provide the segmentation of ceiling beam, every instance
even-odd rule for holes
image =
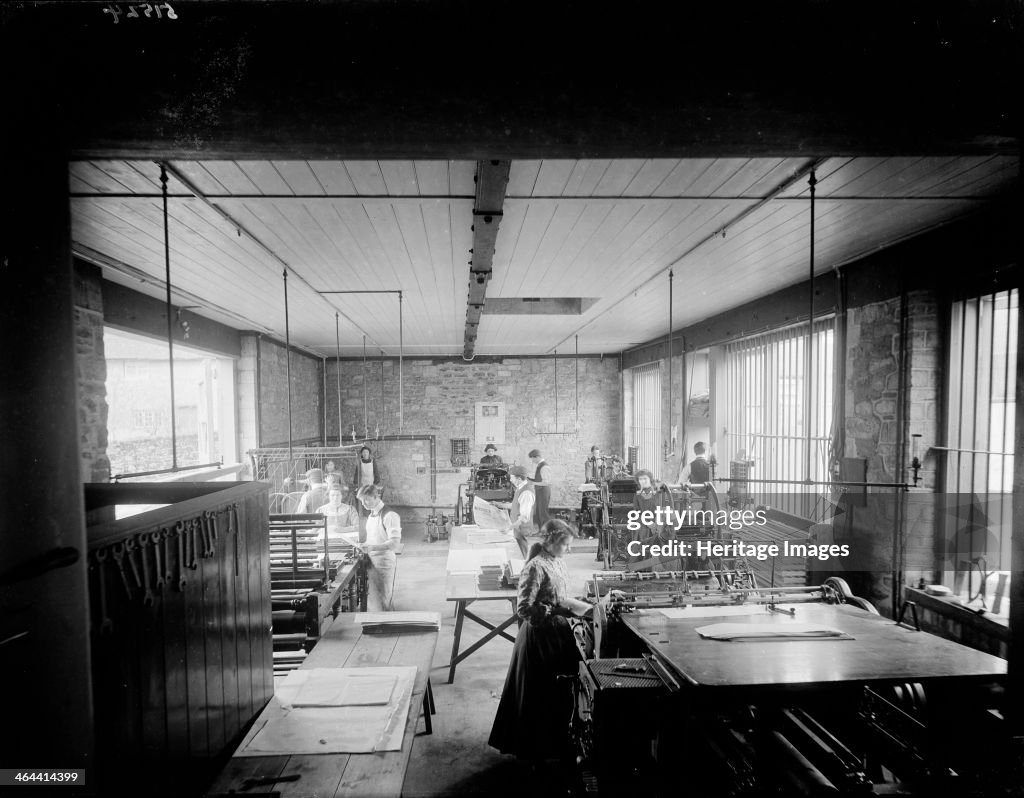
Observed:
[[[491,278],[494,252],[509,176],[511,162],[507,160],[482,160],[477,163],[476,192],[473,213],[473,246],[471,253],[464,346],[464,359],[471,360],[474,355],[480,317],[485,301],[487,284]]]

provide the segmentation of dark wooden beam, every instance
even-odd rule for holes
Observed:
[[[39,119],[46,134],[80,157],[214,158],[361,158],[748,157],[1015,152],[1020,113],[1014,83],[991,78],[1018,73],[1019,13],[1014,4],[990,0],[969,3],[805,0],[782,4],[731,0],[719,3],[607,2],[553,4],[537,0],[383,2],[352,1],[194,3],[178,0],[177,19],[112,19],[101,3],[19,4],[5,13],[0,53],[7,81],[12,136],[20,136],[19,114]],[[493,31],[500,31],[505,62],[471,57],[480,40],[493,46]],[[529,54],[514,51],[529,41]]]
[[[160,340],[166,344],[167,338],[166,306],[164,302],[116,283],[104,280],[102,284],[104,323],[115,328]],[[198,314],[192,309],[184,309],[182,313],[189,326],[187,340],[184,336],[184,329],[176,322],[172,327],[176,344],[207,351],[223,356],[237,358],[241,354],[239,334],[237,330]]]
[[[473,244],[469,278],[466,325],[464,337],[464,358],[468,360],[474,358],[476,338],[481,315],[485,302],[487,284],[491,278],[494,253],[511,164],[506,160],[491,160],[478,161],[476,177],[476,194],[473,212]]]

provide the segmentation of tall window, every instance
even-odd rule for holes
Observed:
[[[954,303],[951,307],[947,397],[945,492],[956,496],[958,512],[946,514],[948,522],[957,519],[954,528],[945,528],[949,545],[945,580],[963,598],[980,603],[983,594],[989,611],[994,611],[996,591],[1004,594],[998,613],[1006,615],[1010,560],[1010,501],[1014,462],[1015,400],[1018,324],[1018,291],[1014,289]]]
[[[661,366],[659,362],[632,368],[632,406],[631,445],[638,447],[637,465],[652,472],[656,478],[660,478],[662,458],[662,409]]]
[[[725,347],[725,395],[717,405],[725,412],[725,432],[718,456],[730,462],[730,474],[743,473],[744,467],[735,464],[750,463],[748,470],[751,479],[797,481],[827,482],[834,385],[834,319],[815,321],[812,347],[811,375],[807,374],[807,323],[732,342]],[[822,487],[810,488],[796,484],[768,484],[752,482],[744,489],[733,493],[747,493],[754,498],[780,494],[801,494],[770,502],[800,516],[814,518],[818,508],[817,496],[826,493]],[[808,405],[808,378],[810,382],[810,401]]]
[[[112,475],[169,469],[172,464],[169,367],[167,345],[149,338],[104,328],[104,347],[107,369],[108,449]],[[187,466],[224,461],[231,464],[236,458],[234,407],[234,364],[232,360],[175,344],[175,425],[178,466]]]

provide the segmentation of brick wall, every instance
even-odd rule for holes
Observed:
[[[107,434],[106,367],[103,342],[103,310],[100,268],[76,261],[75,268],[75,301],[74,316],[76,347],[76,362],[79,404],[79,440],[81,481],[86,482],[107,482],[110,474],[110,464],[107,454]]]
[[[470,364],[459,359],[406,359],[403,370],[404,434],[433,434],[436,439],[438,468],[450,467],[450,441],[454,438],[469,438],[474,462],[484,453],[475,442],[475,403],[482,401],[504,402],[506,410],[506,443],[498,447],[503,460],[528,465],[527,452],[539,447],[554,470],[552,505],[576,507],[580,501],[577,487],[583,478],[583,464],[593,443],[608,451],[621,451],[621,405],[617,359],[579,358],[579,435],[544,435],[555,428],[554,361],[549,358],[479,358]],[[370,445],[382,456],[389,480],[399,491],[393,501],[411,504],[429,504],[429,479],[416,469],[426,469],[427,444],[404,441],[381,441]],[[380,361],[370,361],[366,366],[367,422],[370,436],[398,434],[398,360],[384,360],[382,382]],[[364,424],[364,378],[362,361],[341,361],[342,386],[341,422],[345,440],[351,440],[352,426],[362,439]],[[558,430],[574,432],[575,394],[575,367],[572,357],[558,360]],[[337,436],[338,416],[335,360],[327,360],[327,426],[329,439]],[[468,468],[454,474],[438,474],[439,503],[454,504],[458,484],[468,476]]]
[[[263,336],[258,342],[259,364],[259,405],[260,441],[263,446],[286,443],[288,439],[288,379],[285,347]],[[320,438],[322,423],[322,361],[294,351],[291,356],[292,415],[291,436],[294,441]]]

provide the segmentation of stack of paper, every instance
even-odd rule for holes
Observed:
[[[695,629],[702,638],[734,642],[796,640],[848,640],[853,638],[840,630],[819,625],[793,622],[771,623],[736,623],[725,622],[701,627]]]
[[[482,590],[498,590],[503,588],[502,579],[504,571],[503,565],[482,565],[477,580],[478,587]]]
[[[503,571],[504,571],[502,580],[503,584],[506,588],[517,589],[522,570],[525,564],[523,560],[519,559],[512,559],[504,564]]]
[[[438,631],[440,627],[440,612],[409,611],[407,612],[389,612],[361,613],[356,618],[356,623],[361,624],[363,632],[369,634],[394,634],[429,631]]]

